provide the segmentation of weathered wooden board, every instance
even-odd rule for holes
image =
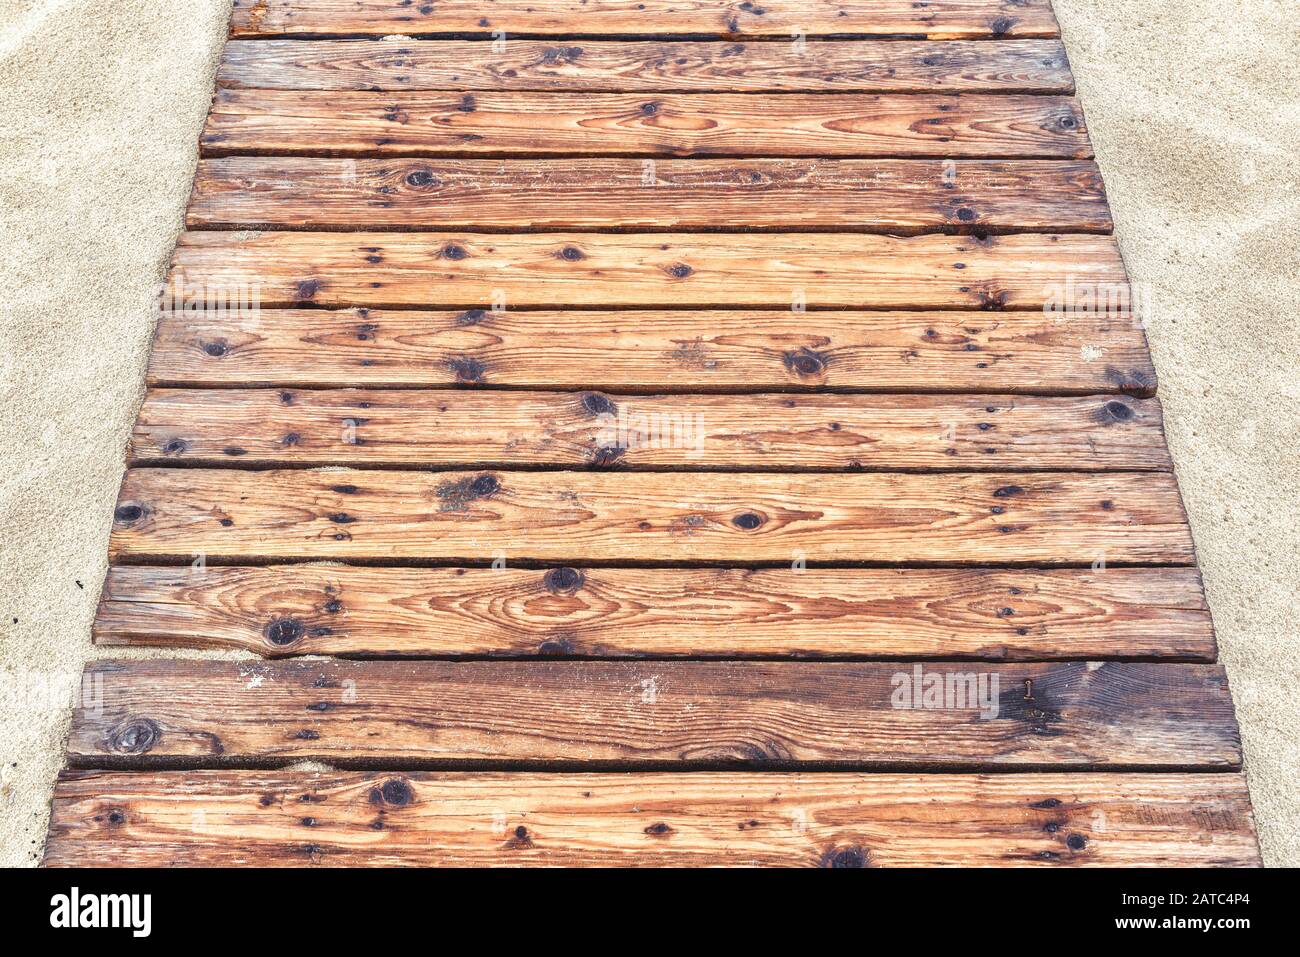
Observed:
[[[1238,768],[1240,744],[1224,669],[1218,664],[1087,662],[1004,664],[936,663],[585,661],[461,662],[457,661],[99,661],[88,666],[82,687],[94,689],[94,706],[75,710],[67,750],[72,764],[99,766],[144,762],[233,763],[308,760],[400,767],[484,761],[537,765],[582,763],[587,769],[644,765],[923,768]]]
[[[534,307],[601,306],[692,307],[721,305],[787,307],[796,302],[813,307],[1028,309],[1063,302],[1070,288],[1127,290],[1127,278],[1114,237],[1107,235],[912,236],[761,233],[708,235],[595,233],[503,235],[425,233],[185,232],[179,239],[165,291],[171,302],[184,302],[194,288],[233,298],[258,295],[261,305],[483,307],[499,304]]]
[[[257,568],[209,566],[203,569],[118,566],[110,569],[95,626],[95,641],[104,645],[241,649],[265,655],[542,656],[753,656],[1034,659],[1167,658],[1213,662],[1217,656],[1211,620],[1197,572],[1187,568],[1108,568],[1103,570],[649,569],[378,568],[349,566],[294,565]]]
[[[503,45],[474,40],[274,40],[230,41],[224,50],[217,78],[218,86],[258,89],[389,91],[411,90],[476,91],[483,90],[605,92],[792,92],[825,91],[883,93],[987,92],[1070,94],[1075,89],[1066,52],[1059,40],[944,41],[913,42],[896,40],[824,41],[801,47],[793,43],[568,41],[563,42],[510,39]]]
[[[477,34],[586,36],[593,35],[654,36],[687,34],[790,39],[792,35],[907,35],[939,39],[969,37],[1055,37],[1060,33],[1048,0],[928,0],[923,5],[910,0],[766,0],[761,4],[738,0],[594,0],[541,3],[530,0],[449,0],[424,4],[377,0],[236,0],[231,28],[232,36],[304,35]]]
[[[1093,155],[1082,111],[1073,97],[1005,94],[785,94],[778,96],[697,93],[677,94],[528,92],[492,91],[475,93],[263,90],[219,89],[199,142],[205,156],[247,153],[282,155],[516,155],[556,154],[814,156],[1043,157],[1086,159]]]
[[[644,311],[428,312],[355,309],[340,311],[265,308],[167,312],[159,319],[148,377],[152,385],[415,386],[476,385],[626,391],[749,391],[769,389],[894,390],[931,392],[1153,395],[1157,384],[1141,325],[1128,313],[1082,312],[1044,316],[1041,312],[870,312]]]
[[[1100,174],[1093,162],[858,160],[638,160],[634,159],[466,160],[227,157],[201,161],[186,217],[190,229],[234,226],[301,229],[455,229],[528,231],[562,228],[679,229],[855,230],[909,234],[937,230],[1109,232],[1113,226]]]
[[[593,465],[669,469],[845,470],[976,469],[1170,470],[1158,400],[1118,400],[1111,396],[1040,398],[1005,396],[680,395],[610,396],[600,393],[396,390],[150,390],[133,430],[129,457],[132,464],[204,464],[425,465],[484,467]]]
[[[315,558],[319,559],[592,562],[745,562],[1032,563],[1088,565],[1095,562],[1191,564],[1195,558],[1185,514],[1172,473],[725,474],[705,481],[693,473],[585,472],[419,472],[339,470],[140,469],[127,471],[114,517],[109,551],[125,561],[190,560],[198,553],[219,560]]]
[[[279,771],[219,771],[129,774],[75,771],[62,774],[56,787],[46,866],[537,866],[1127,866],[1258,866],[1260,862],[1243,774],[1015,774],[975,775],[682,773],[678,774],[319,773]]]

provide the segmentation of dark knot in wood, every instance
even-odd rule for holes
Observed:
[[[110,750],[123,754],[145,754],[157,744],[161,736],[160,727],[149,718],[132,718],[118,725],[110,732],[108,742]]]

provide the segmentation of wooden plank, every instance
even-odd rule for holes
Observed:
[[[404,767],[486,762],[535,765],[581,763],[583,767],[696,766],[935,768],[1239,768],[1241,746],[1222,665],[1077,662],[1035,664],[601,661],[452,662],[314,661],[240,662],[175,660],[93,662],[83,677],[83,687],[95,689],[94,706],[75,710],[68,742],[69,762],[83,766],[177,762],[193,765],[308,760]]]
[[[753,656],[1035,659],[1159,658],[1210,661],[1217,659],[1213,627],[1195,569],[1016,570],[736,569],[418,569],[296,565],[258,568],[209,566],[203,569],[117,566],[110,569],[95,625],[95,642],[104,645],[240,649],[264,655],[555,656],[627,657],[652,656],[742,657]]]
[[[503,302],[510,307],[627,306],[691,307],[725,305],[788,308],[796,299],[812,307],[1036,309],[1060,300],[1068,287],[1127,290],[1127,276],[1112,235],[914,236],[761,233],[712,235],[595,233],[503,235],[448,233],[275,233],[185,232],[175,249],[166,294],[171,302],[185,302],[193,287],[220,294],[257,294],[263,307],[299,305],[340,306],[484,307]]]
[[[133,431],[129,459],[134,464],[280,464],[491,467],[542,465],[690,469],[892,470],[909,469],[974,470],[990,469],[1171,470],[1159,405],[1157,399],[1120,401],[1111,396],[1036,398],[1005,396],[676,395],[610,396],[601,393],[393,390],[217,390],[149,390]]]
[[[1260,858],[1243,774],[1021,774],[973,775],[688,773],[668,774],[329,773],[225,770],[177,773],[63,772],[55,788],[46,866],[721,866],[1259,866]]]
[[[126,472],[109,545],[113,555],[132,562],[191,560],[196,553],[226,563],[248,559],[321,559],[481,561],[642,562],[788,563],[799,559],[815,562],[1083,564],[1096,562],[1191,564],[1195,558],[1183,508],[1172,473],[725,474],[705,479],[690,473],[584,472],[419,472],[339,470],[248,471],[225,469],[142,469]]]
[[[593,93],[484,91],[475,93],[261,90],[219,89],[200,140],[203,154],[345,155],[349,156],[599,154],[674,156],[678,155],[1012,157],[1092,158],[1082,110],[1072,97],[968,94],[955,95],[787,94],[782,95]]]
[[[929,0],[921,6],[911,0],[766,0],[760,5],[739,0],[588,0],[582,2],[538,3],[534,0],[497,0],[486,6],[479,0],[448,0],[420,5],[381,0],[235,0],[231,36],[438,34],[468,33],[477,34],[585,36],[590,35],[652,36],[688,34],[789,39],[793,35],[907,35],[939,39],[969,37],[1055,37],[1060,33],[1048,0]]]
[[[148,369],[152,385],[425,386],[476,385],[626,391],[880,390],[1066,394],[1120,392],[1140,396],[1154,395],[1157,381],[1140,324],[1128,313],[1090,312],[1045,316],[1041,312],[817,313],[739,311],[417,312],[412,311],[206,308],[198,294],[193,309],[162,313]]]
[[[1109,232],[1113,227],[1100,174],[1093,162],[848,160],[668,160],[655,163],[634,159],[498,160],[350,159],[230,157],[201,160],[187,214],[189,228],[240,226],[301,229],[409,229],[540,230],[560,228],[675,229],[861,230],[905,234],[939,230]]]
[[[811,48],[790,43],[567,41],[560,42],[511,39],[503,45],[474,40],[265,40],[229,42],[224,49],[217,77],[218,86],[256,89],[362,91],[434,90],[468,92],[483,90],[605,92],[793,92],[826,91],[878,93],[988,92],[1073,94],[1074,84],[1066,51],[1059,40],[943,41],[914,42],[893,40],[821,41]]]

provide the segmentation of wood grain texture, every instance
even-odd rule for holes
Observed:
[[[1090,564],[1094,562],[1187,564],[1194,561],[1191,539],[1176,483],[1171,473],[725,474],[705,480],[690,473],[584,472],[420,472],[337,470],[138,469],[126,472],[109,542],[112,555],[131,562],[189,560],[199,552],[221,562],[260,558],[483,561],[498,559],[567,562],[717,562],[788,563],[802,556],[809,562]]]
[[[486,91],[475,93],[263,90],[219,89],[199,142],[204,156],[240,154],[369,156],[506,155],[554,154],[816,156],[1041,157],[1085,159],[1093,156],[1082,111],[1073,97],[1005,94],[785,94],[781,95],[592,93]]]
[[[322,306],[490,307],[495,301],[523,307],[609,306],[688,307],[728,305],[787,308],[800,297],[810,307],[867,307],[879,309],[1031,309],[1059,301],[1067,287],[1127,290],[1127,275],[1112,235],[915,236],[768,233],[711,235],[582,233],[509,235],[422,233],[185,232],[175,248],[166,294],[171,301],[184,302],[193,287],[218,293],[256,291],[262,308],[308,304]]]
[[[991,92],[1071,94],[1075,89],[1066,50],[1059,40],[941,41],[914,42],[894,40],[823,41],[800,49],[794,43],[563,41],[508,40],[504,47],[479,40],[275,40],[229,41],[223,52],[217,78],[218,86],[256,89],[362,91],[439,90],[443,91],[706,92],[792,92],[825,91],[878,93]]]
[[[95,624],[95,641],[102,645],[241,649],[264,655],[700,657],[754,656],[1033,659],[1166,658],[1213,661],[1217,656],[1210,614],[1194,568],[1076,570],[678,569],[418,569],[296,565],[259,568],[210,566],[204,569],[117,566],[110,569]]]
[[[639,36],[694,34],[717,36],[790,38],[795,32],[810,35],[908,35],[939,39],[969,37],[1055,37],[1060,33],[1048,0],[929,0],[922,7],[911,0],[766,0],[761,5],[738,0],[597,0],[538,3],[534,0],[451,0],[417,5],[384,0],[235,0],[231,36],[443,34],[451,33],[576,36],[605,34]]]
[[[603,661],[444,662],[320,661],[259,662],[155,660],[96,662],[87,667],[82,686],[95,689],[94,706],[75,710],[67,747],[71,764],[94,767],[183,761],[192,766],[306,760],[402,767],[491,762],[540,766],[580,762],[586,769],[652,766],[799,766],[960,769],[1069,767],[1180,769],[1240,767],[1240,743],[1222,665],[1078,662],[1025,664]]]
[[[975,470],[1028,469],[1171,470],[1158,400],[1118,400],[1111,396],[1040,398],[1007,396],[675,395],[610,396],[600,393],[396,390],[154,390],[148,392],[131,436],[131,464],[276,464],[493,467],[546,465],[678,469],[902,470],[906,469]]]
[[[562,228],[605,229],[676,229],[855,230],[909,234],[939,230],[1109,232],[1113,226],[1099,170],[1093,162],[1004,161],[706,160],[567,159],[561,160],[355,160],[308,158],[231,157],[201,160],[187,212],[187,225],[193,229],[240,226],[285,229],[469,229],[527,231]]]
[[[1008,774],[986,775],[667,773],[618,775],[212,771],[177,773],[65,772],[56,784],[46,866],[721,866],[1259,866],[1260,858],[1243,774]]]
[[[197,309],[164,312],[157,327],[148,376],[152,385],[201,386],[492,386],[629,391],[889,390],[988,393],[1122,393],[1153,396],[1157,380],[1140,323],[1127,313],[1077,313],[1047,316],[1031,312],[824,312],[813,315],[792,312],[722,311],[427,312],[359,310]]]

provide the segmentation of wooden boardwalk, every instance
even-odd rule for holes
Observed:
[[[114,524],[95,641],[106,646],[245,650],[250,661],[110,660],[90,664],[55,794],[48,865],[1256,865],[1259,860],[1233,708],[1163,432],[1155,378],[1049,0],[573,0],[237,0],[187,218],[175,255]]]

